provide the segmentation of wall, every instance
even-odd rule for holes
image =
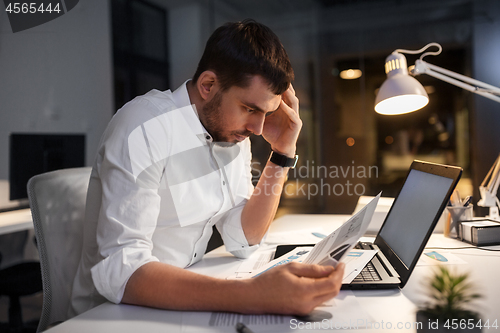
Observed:
[[[203,8],[198,4],[193,3],[186,6],[176,7],[169,9],[169,27],[168,31],[169,39],[170,74],[171,89],[175,89],[194,74],[199,60],[203,52],[204,44],[202,34],[203,30],[202,25]]]
[[[472,51],[473,55],[473,78],[495,86],[500,87],[500,1],[490,0],[479,0],[474,2],[474,14],[475,14]],[[472,170],[474,189],[474,203],[480,199],[478,188],[486,174],[500,152],[500,138],[499,134],[500,122],[500,104],[475,94],[474,99],[474,112],[471,116],[470,123],[472,138],[471,142]],[[477,212],[480,216],[488,213],[487,208]]]
[[[175,89],[194,75],[198,62],[202,55],[206,41],[211,33],[209,18],[210,9],[207,1],[201,0],[146,0],[168,11],[167,29],[169,58],[170,68],[170,89]]]
[[[0,179],[8,179],[8,137],[10,132],[55,133],[86,133],[86,165],[92,164],[100,137],[113,112],[110,14],[108,1],[96,0],[80,1],[74,9],[54,20],[34,28],[13,34],[3,5],[1,4],[0,23],[0,101],[2,102],[0,116]]]

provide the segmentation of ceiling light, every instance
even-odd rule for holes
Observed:
[[[340,72],[340,77],[347,80],[356,79],[362,76],[362,71],[358,69],[348,69]]]

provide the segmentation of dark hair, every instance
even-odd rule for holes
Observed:
[[[241,22],[227,23],[215,30],[207,42],[203,55],[198,65],[193,81],[197,81],[202,72],[210,69],[216,73],[222,91],[234,86],[243,87],[248,87],[250,76],[259,75],[268,81],[271,91],[277,95],[282,94],[288,87],[294,77],[293,70],[287,54],[278,37],[265,25],[247,19]]]

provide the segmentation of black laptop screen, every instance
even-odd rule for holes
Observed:
[[[454,180],[450,178],[436,175],[417,170],[412,169],[409,174],[402,189],[397,198],[397,203],[395,202],[379,234],[395,253],[403,262],[407,267],[411,266],[412,262],[420,248],[424,239],[441,207],[443,200],[447,195]]]

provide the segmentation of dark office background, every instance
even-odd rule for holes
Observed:
[[[498,84],[490,73],[499,71],[497,63],[484,62],[486,55],[480,47],[500,38],[494,31],[498,18],[492,1],[403,1],[340,1],[336,0],[256,1],[251,2],[222,0],[195,1],[167,6],[162,1],[123,0],[112,1],[115,104],[119,106],[135,95],[166,85],[173,90],[191,75],[198,59],[189,50],[201,53],[206,38],[220,24],[250,17],[268,25],[279,35],[291,58],[296,74],[294,85],[301,103],[301,115],[305,123],[298,145],[300,160],[297,171],[290,173],[287,191],[283,196],[280,212],[352,213],[359,194],[374,195],[382,189],[385,196],[395,196],[413,158],[462,166],[465,171],[460,187],[463,195],[474,193],[478,197],[477,186],[496,156],[500,143],[485,131],[475,131],[479,127],[490,127],[492,119],[499,118],[491,110],[500,110],[498,105],[434,78],[422,76],[418,78],[430,95],[430,104],[420,112],[402,116],[390,117],[374,114],[373,107],[376,91],[385,79],[383,67],[385,57],[398,48],[417,49],[430,42],[438,42],[445,48],[441,56],[425,58],[429,62],[460,73],[481,79],[492,84]],[[168,12],[167,56],[163,52],[163,44],[158,42],[157,54],[165,61],[156,65],[159,73],[163,73],[167,61],[170,80],[153,80],[151,76],[140,77],[129,70],[131,81],[124,80],[121,65],[129,56],[123,54],[123,40],[136,45],[152,45],[151,31],[160,21],[162,8]],[[269,147],[261,138],[253,137],[254,175],[258,175],[269,154]],[[127,29],[117,27],[141,8],[151,19],[140,29],[132,34],[130,27],[137,23],[132,20]],[[362,70],[362,76],[354,80],[340,79],[339,72],[350,68]],[[190,45],[179,43],[181,39],[186,41],[185,23],[190,21]],[[134,81],[139,88],[125,96],[126,83]],[[349,170],[346,176],[332,177],[331,169]],[[144,68],[154,68],[154,59],[141,61]],[[419,56],[407,55],[408,65],[412,65]],[[157,37],[166,35],[162,27],[156,27]],[[320,176],[317,171],[324,166],[328,171]],[[183,54],[189,54],[188,59],[178,58]],[[129,14],[116,16],[120,10]],[[131,62],[138,68],[141,62]],[[484,71],[485,66],[494,67]]]
[[[426,61],[500,87],[500,2],[495,0],[264,0],[242,1],[218,0],[82,0],[70,13],[40,26],[13,35],[4,10],[0,14],[0,98],[2,105],[0,116],[0,170],[0,206],[8,206],[8,138],[10,133],[85,133],[86,164],[92,164],[101,134],[117,108],[134,96],[152,89],[174,89],[192,76],[207,39],[212,31],[224,22],[253,18],[271,27],[281,39],[291,59],[296,75],[294,86],[301,103],[301,116],[305,123],[299,142],[300,167],[320,166],[341,168],[376,167],[377,174],[366,177],[349,174],[345,179],[290,173],[288,191],[283,198],[280,212],[351,213],[358,197],[345,192],[341,195],[308,196],[297,189],[344,185],[349,181],[370,196],[383,189],[386,196],[394,196],[412,158],[461,165],[465,170],[460,186],[463,195],[474,192],[475,202],[479,197],[478,186],[500,151],[500,105],[430,77],[417,77],[429,92],[430,104],[418,113],[394,117],[379,116],[373,112],[374,94],[385,78],[384,58],[397,48],[417,49],[432,41],[443,45],[443,53]],[[254,137],[254,161],[264,163],[268,155],[266,143]],[[362,76],[354,80],[340,79],[339,72],[350,67],[362,70]],[[406,57],[410,66],[418,57],[410,55]]]
[[[128,100],[151,89],[174,89],[192,75],[210,32],[224,22],[253,18],[269,26],[279,35],[289,54],[296,73],[294,85],[301,103],[301,113],[304,123],[298,150],[300,157],[299,167],[376,167],[377,174],[365,177],[324,178],[291,174],[288,194],[284,195],[282,206],[290,211],[349,213],[354,207],[358,196],[348,194],[347,180],[365,194],[372,195],[381,190],[388,196],[394,196],[412,158],[459,165],[465,168],[464,180],[460,183],[464,193],[473,192],[478,199],[477,187],[500,150],[500,143],[496,131],[500,116],[500,105],[435,79],[423,76],[418,78],[429,92],[430,104],[418,113],[395,117],[379,116],[373,112],[374,94],[385,78],[383,68],[384,58],[397,48],[417,49],[432,41],[443,45],[443,53],[435,57],[426,57],[427,61],[495,85],[499,85],[500,12],[498,0],[474,0],[413,1],[407,0],[278,0],[274,1],[186,0],[113,0],[80,2],[72,11],[58,19],[26,31],[12,34],[4,13],[1,22],[0,63],[3,79],[0,83],[0,98],[3,102],[0,126],[0,154],[8,157],[8,135],[12,132],[86,133],[86,162],[92,164],[100,136],[111,116]],[[268,155],[268,146],[258,138],[253,138],[255,162],[264,163]],[[354,80],[342,80],[338,73],[347,68],[361,69],[363,76]],[[300,188],[329,190],[336,186],[336,194],[304,196]],[[0,163],[0,179],[8,179],[8,159]],[[0,204],[6,200],[4,180],[1,185]],[[418,57],[407,55],[408,65]],[[255,164],[256,175],[260,165]]]
[[[56,20],[13,35],[3,13],[0,40],[0,69],[4,76],[0,84],[0,98],[3,102],[0,126],[0,154],[8,157],[8,135],[12,132],[86,133],[86,162],[92,163],[102,131],[116,110],[130,99],[151,89],[175,89],[193,74],[207,38],[215,28],[225,22],[253,18],[271,27],[281,39],[291,59],[296,75],[294,86],[301,103],[301,114],[304,124],[298,147],[300,166],[309,168],[309,175],[290,173],[288,192],[283,196],[282,207],[284,212],[352,212],[358,195],[348,195],[347,180],[360,193],[372,195],[383,189],[385,196],[394,196],[410,162],[415,158],[464,166],[463,194],[473,192],[478,199],[477,187],[500,150],[496,124],[500,123],[500,105],[430,77],[417,77],[429,92],[430,104],[422,111],[409,115],[393,117],[378,116],[373,110],[374,94],[385,78],[383,67],[385,57],[398,48],[417,49],[432,41],[443,45],[443,54],[425,58],[429,62],[498,86],[500,74],[500,10],[498,0],[474,0],[413,1],[407,0],[277,0],[273,1],[187,0],[123,0],[81,2],[72,11]],[[377,173],[361,177],[357,174],[339,178],[311,176],[312,165],[339,168],[376,168]],[[265,141],[253,138],[255,162],[265,163],[269,151]],[[339,72],[348,68],[362,69],[362,76],[354,80],[340,79]],[[8,160],[0,162],[0,179],[8,179]],[[315,187],[327,195],[308,195]],[[408,65],[413,64],[417,56],[407,55]],[[257,163],[253,166],[257,176],[259,167]]]

